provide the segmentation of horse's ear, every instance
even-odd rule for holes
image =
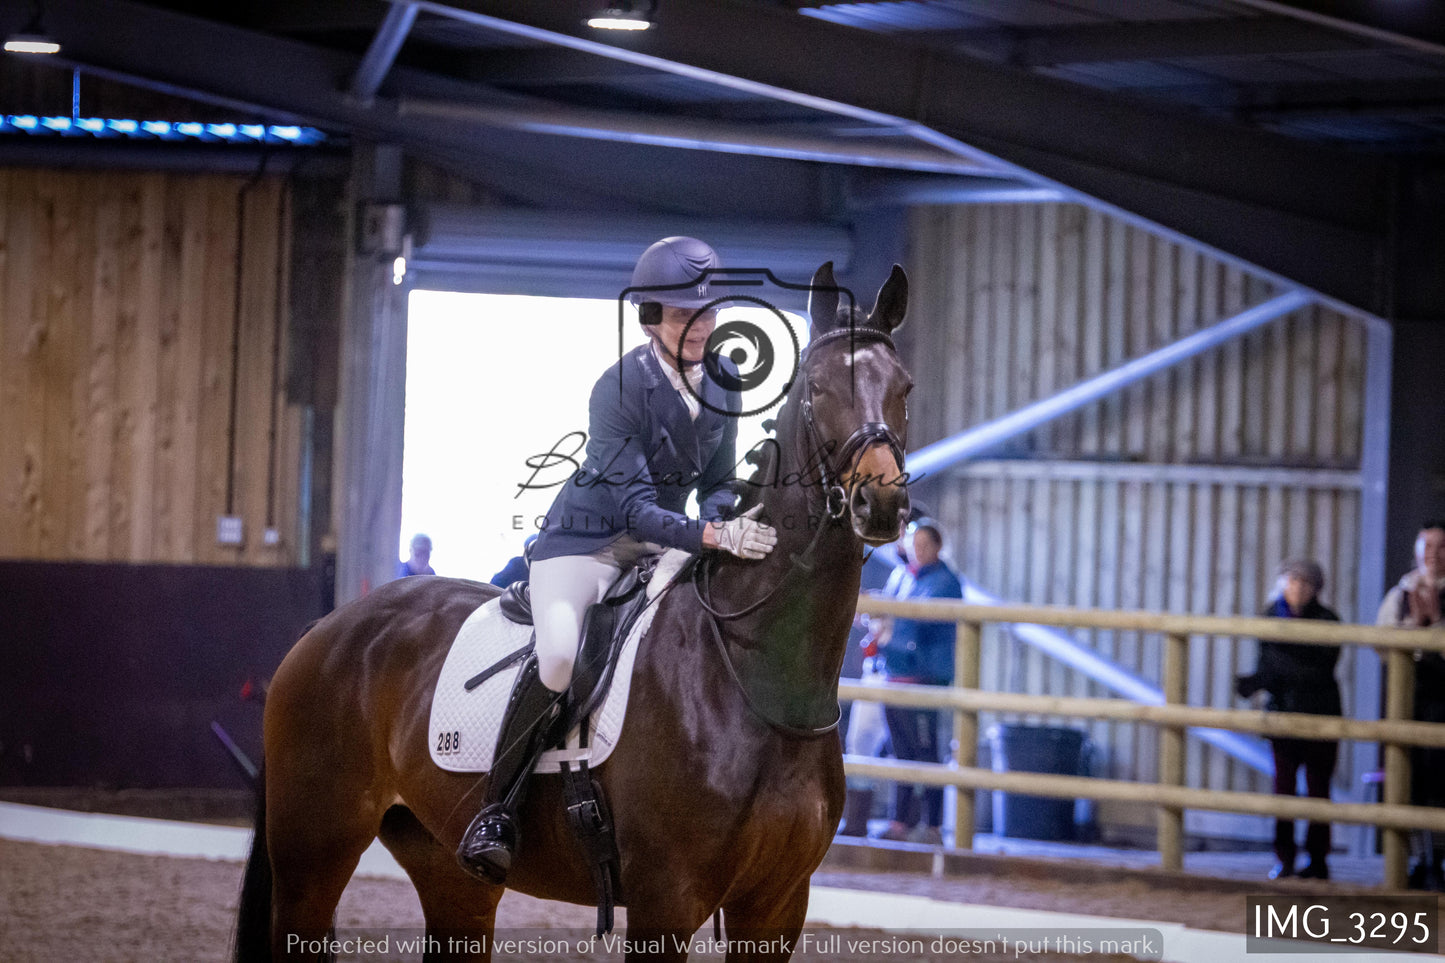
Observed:
[[[836,328],[839,299],[837,287],[833,272],[833,261],[827,261],[817,269],[811,282],[808,305],[813,337]]]
[[[895,264],[888,278],[880,289],[875,307],[869,319],[876,325],[882,325],[886,331],[896,331],[902,324],[906,314],[908,298],[908,279],[901,265]]]

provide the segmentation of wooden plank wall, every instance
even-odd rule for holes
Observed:
[[[237,285],[238,201],[245,177],[136,172],[110,173],[0,169],[0,468],[0,558],[280,566],[296,564],[301,412],[284,398],[286,285],[290,230],[284,180],[265,177],[245,194],[245,243]],[[246,543],[240,548],[216,543],[216,518],[229,510],[245,519]],[[261,535],[268,521],[282,533],[279,546],[265,546]]]
[[[1219,614],[1254,614],[1265,604],[1278,562],[1297,553],[1319,558],[1329,577],[1324,600],[1353,620],[1360,493],[1347,478],[1360,459],[1364,332],[1358,320],[1310,307],[1016,440],[993,461],[951,472],[924,495],[951,536],[953,557],[967,578],[1008,601]],[[911,226],[912,289],[906,351],[919,388],[912,394],[910,436],[915,448],[1011,411],[1252,305],[1273,293],[1265,282],[1189,249],[1078,205],[917,207]],[[993,689],[1050,694],[1107,695],[1099,686],[995,629],[986,635],[982,684]],[[1253,668],[1253,644],[1196,638],[1190,648],[1189,691],[1193,705],[1230,706],[1234,673]],[[1110,775],[1150,780],[1156,770],[1157,740],[1151,728],[1101,724],[1092,726]],[[1223,753],[1189,739],[1188,783],[1215,788],[1266,789],[1261,777]],[[1161,642],[1129,632],[1080,635],[1103,654],[1158,685]],[[1193,477],[1182,465],[1233,468]],[[1349,659],[1339,672],[1350,709]],[[1337,778],[1356,780],[1345,754]]]

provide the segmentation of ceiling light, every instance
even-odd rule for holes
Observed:
[[[42,23],[43,12],[39,0],[33,0],[33,14],[21,29],[7,36],[4,46],[6,52],[29,54],[56,54],[61,50],[60,44],[52,39],[47,33]]]
[[[593,16],[587,20],[587,25],[595,29],[634,31],[648,30],[652,25],[652,19],[655,12],[655,2],[647,4],[645,12],[634,11],[634,4],[628,0],[619,0]]]
[[[4,46],[5,51],[14,53],[35,54],[54,54],[60,51],[60,44],[52,40],[43,34],[27,32],[21,32],[10,35],[6,40]]]

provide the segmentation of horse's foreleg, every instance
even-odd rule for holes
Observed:
[[[726,963],[762,963],[788,960],[798,948],[798,940],[805,921],[809,892],[809,881],[805,878],[790,891],[780,897],[772,893],[754,895],[748,899],[729,902],[724,908],[727,943]]]
[[[657,963],[686,960],[695,934],[707,919],[718,896],[700,891],[712,888],[681,869],[669,872],[664,861],[657,860],[657,871],[642,877],[628,876],[624,866],[623,889],[627,904],[626,963]]]
[[[382,842],[408,874],[418,893],[426,922],[424,963],[485,963],[489,960],[497,906],[505,888],[484,883],[468,875],[457,865],[454,852],[440,844],[408,808],[394,805],[384,816],[380,836]]]

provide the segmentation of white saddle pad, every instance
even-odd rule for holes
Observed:
[[[500,611],[499,598],[481,605],[462,625],[441,670],[434,695],[429,726],[429,746],[432,759],[440,768],[457,772],[484,772],[489,770],[504,711],[522,660],[496,673],[469,692],[464,683],[529,643],[533,629],[508,620]],[[543,753],[534,771],[548,774],[560,771],[560,761],[585,759],[594,767],[606,759],[620,737],[637,649],[657,610],[656,599],[668,587],[689,557],[687,552],[671,550],[662,557],[647,587],[648,603],[632,627],[624,643],[605,699],[593,714],[588,748],[582,751],[577,728],[568,734],[567,748]]]

